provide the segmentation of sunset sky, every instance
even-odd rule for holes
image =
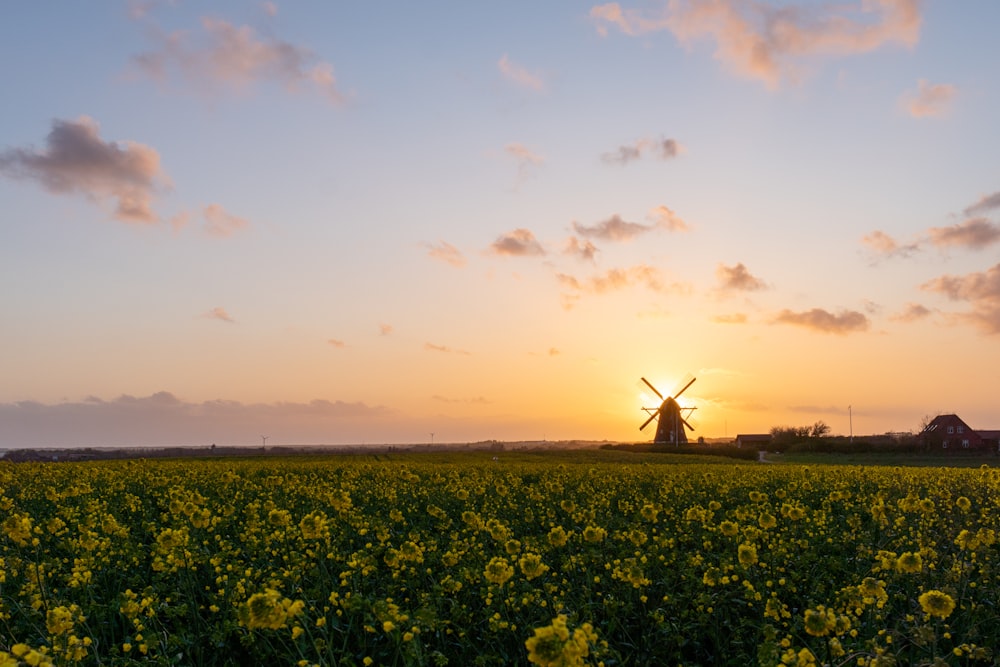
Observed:
[[[490,440],[644,440],[640,376],[668,394],[688,373],[698,378],[680,401],[695,408],[692,437],[716,438],[825,421],[837,435],[916,430],[925,416],[954,411],[974,428],[1000,428],[1000,45],[1000,3],[903,0],[657,0],[588,5],[574,2],[439,3],[137,1],[9,4],[0,23],[0,77],[4,83],[0,157],[0,447],[251,444],[415,443]]]

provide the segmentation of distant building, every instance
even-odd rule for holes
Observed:
[[[737,434],[735,441],[736,447],[741,448],[745,447],[749,448],[766,449],[767,445],[771,444],[773,437],[769,434]]]
[[[994,430],[987,430],[977,431],[973,429],[955,414],[941,414],[930,421],[920,434],[922,442],[927,449],[963,450],[997,450],[1000,438],[1000,431]]]

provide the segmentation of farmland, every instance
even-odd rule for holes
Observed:
[[[728,461],[591,451],[551,454],[447,455],[262,459],[156,460],[0,465],[0,665],[259,664],[342,665],[604,665],[693,664],[829,665],[992,664],[1000,636],[997,532],[1000,528],[1000,473],[993,468],[885,467],[741,464]]]

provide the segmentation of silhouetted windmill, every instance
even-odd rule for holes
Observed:
[[[651,416],[640,426],[640,431],[655,419],[659,420],[653,443],[658,443],[679,445],[688,443],[685,427],[693,431],[693,427],[686,421],[686,416],[690,416],[695,407],[681,407],[676,400],[697,378],[692,377],[677,391],[671,396],[664,397],[645,377],[641,379],[662,401],[658,408],[641,408]]]

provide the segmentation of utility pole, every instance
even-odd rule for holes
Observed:
[[[262,441],[262,451],[266,452],[266,440],[271,436],[265,436],[261,435]]]
[[[853,444],[853,426],[852,407],[853,406],[849,405],[849,413],[850,435],[850,443]]]
[[[434,432],[432,432],[430,433],[431,439],[431,445],[435,444],[434,443]]]

